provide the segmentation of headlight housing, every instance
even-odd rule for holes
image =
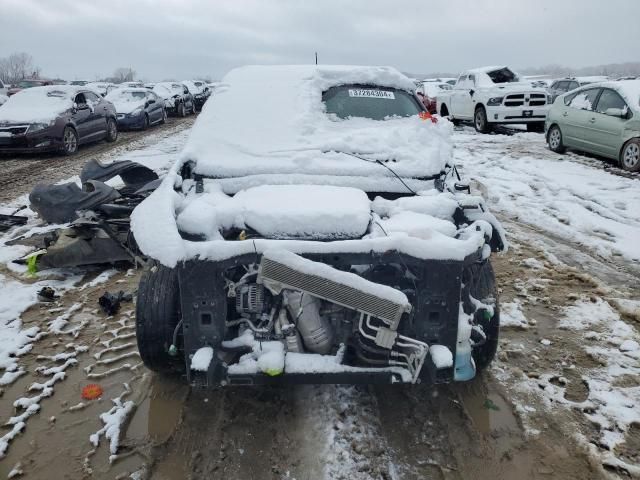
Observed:
[[[496,106],[501,105],[504,97],[492,97],[494,98],[490,98],[487,103],[488,106]]]
[[[548,94],[547,95],[547,102],[548,104],[552,104],[553,102],[552,96]]]
[[[131,116],[136,116],[140,115],[143,111],[143,107],[138,107],[129,114]]]
[[[53,120],[48,123],[36,123],[30,124],[29,128],[27,129],[28,133],[32,133],[40,131],[50,127],[50,126],[54,125],[55,121],[56,120]]]

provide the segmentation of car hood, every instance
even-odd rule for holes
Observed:
[[[229,230],[245,230],[253,231],[263,238],[330,240],[360,238],[366,233],[371,217],[370,202],[367,194],[360,189],[329,186],[307,185],[264,185],[244,190],[233,196],[227,196],[211,184],[203,195],[187,198],[183,209],[178,216],[177,221],[178,226],[182,231],[199,236],[215,237]]]
[[[144,107],[146,101],[142,100],[140,101],[110,101],[114,106],[117,113],[120,114],[128,114],[140,107]]]

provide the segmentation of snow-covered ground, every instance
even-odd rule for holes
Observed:
[[[10,261],[26,252],[25,248],[6,246],[7,235],[0,237],[0,384],[0,422],[6,425],[0,435],[0,476],[19,471],[27,478],[38,478],[54,467],[67,476],[82,474],[90,478],[247,478],[405,479],[434,478],[614,478],[626,475],[639,476],[640,406],[640,304],[637,293],[640,228],[640,181],[597,159],[570,153],[563,157],[549,152],[540,134],[480,135],[467,127],[454,130],[455,161],[506,227],[513,247],[493,263],[501,290],[503,328],[499,356],[488,375],[469,386],[398,388],[327,386],[197,392],[189,398],[178,388],[153,379],[140,364],[135,345],[133,309],[130,304],[112,318],[97,311],[97,297],[106,289],[135,289],[137,272],[67,270],[43,273],[32,278]],[[142,147],[108,158],[137,160],[163,173],[174,161],[189,132],[182,131],[164,139],[150,136]],[[53,287],[62,298],[53,305],[39,304],[36,293],[44,284]],[[80,389],[93,382],[104,388],[103,400],[81,400]],[[22,233],[40,228],[32,212],[25,210],[30,219]],[[25,201],[23,197],[12,202],[12,208]]]

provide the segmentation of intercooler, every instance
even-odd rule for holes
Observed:
[[[267,251],[262,258],[259,274],[259,281],[272,290],[279,292],[283,289],[291,289],[306,292],[314,296],[382,320],[389,324],[392,330],[396,330],[403,313],[411,312],[411,305],[403,294],[392,288],[357,277],[357,287],[354,283],[355,275],[351,273],[339,271],[327,266],[330,275],[322,275],[313,271],[319,264],[305,259],[289,252],[280,251],[272,252]]]

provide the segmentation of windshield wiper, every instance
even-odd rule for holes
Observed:
[[[378,159],[372,159],[350,152],[338,150],[330,150],[330,151],[351,156],[370,163],[376,163],[390,171],[403,185],[408,191],[414,195],[418,195],[394,170],[385,163]],[[436,184],[436,188],[441,191],[444,187],[444,181],[440,182],[440,185],[437,181],[443,178],[442,177],[447,175],[447,171],[442,171],[437,174],[425,177],[415,177],[416,180],[427,181],[433,180]]]

